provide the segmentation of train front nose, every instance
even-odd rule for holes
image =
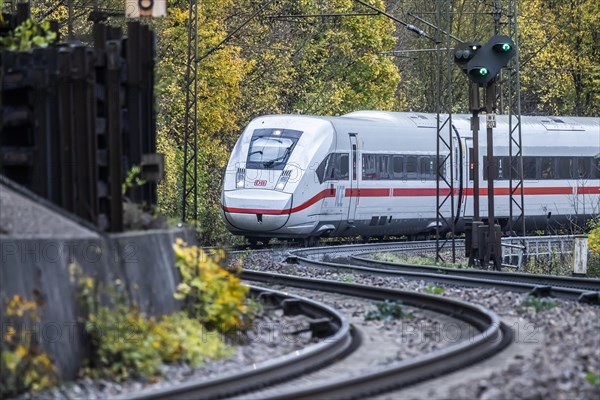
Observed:
[[[222,207],[225,219],[237,231],[266,232],[274,231],[283,227],[289,218],[293,195],[272,190],[256,189],[247,189],[245,190],[235,190],[223,192],[222,203]]]

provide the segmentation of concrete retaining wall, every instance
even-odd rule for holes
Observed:
[[[190,243],[195,243],[194,232],[181,230],[166,230],[123,233],[104,237],[81,239],[54,237],[20,237],[0,236],[0,297],[3,301],[0,313],[3,338],[10,324],[4,314],[6,301],[16,294],[33,301],[34,294],[38,293],[45,305],[41,308],[42,321],[27,324],[27,333],[36,336],[57,367],[61,379],[75,378],[87,353],[87,345],[80,317],[80,307],[78,303],[76,279],[72,265],[76,263],[85,275],[107,284],[120,280],[125,286],[131,300],[144,312],[151,315],[159,315],[172,312],[179,308],[179,303],[172,297],[179,279],[175,266],[172,245],[178,236]]]

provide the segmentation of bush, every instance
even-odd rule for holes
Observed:
[[[91,343],[91,353],[88,366],[82,374],[94,377],[106,377],[120,381],[131,377],[146,378],[160,375],[162,363],[185,362],[194,367],[199,365],[207,358],[220,358],[230,354],[231,350],[223,341],[221,336],[207,331],[200,321],[190,317],[183,311],[157,318],[147,316],[140,312],[137,307],[129,305],[121,280],[116,280],[114,285],[101,286],[91,278],[81,276],[81,272],[77,266],[73,266],[73,273],[79,282],[80,300],[85,320],[85,328]],[[111,304],[111,308],[101,304],[100,298]]]
[[[591,230],[588,236],[588,242],[590,250],[597,255],[600,255],[600,217],[592,220],[588,221],[588,225]]]
[[[587,267],[586,276],[592,278],[600,278],[600,254],[598,254],[593,252],[589,255],[588,260]]]
[[[3,327],[3,335],[1,353],[0,386],[0,397],[13,396],[23,391],[32,390],[36,391],[53,386],[56,382],[55,368],[49,357],[39,349],[38,343],[34,340],[35,336],[28,333],[25,328],[25,324],[40,321],[39,308],[42,304],[41,301],[31,301],[24,299],[18,295],[14,295],[8,303],[5,310],[6,320]]]
[[[149,377],[159,375],[161,363],[186,362],[192,366],[198,366],[207,358],[219,358],[230,354],[230,350],[217,335],[205,335],[206,331],[200,322],[189,318],[183,311],[158,319],[145,317],[135,308],[118,307],[111,309],[101,306],[96,313],[89,315],[85,330],[90,335],[94,348],[93,369],[87,369],[86,374],[96,377],[101,376],[109,377],[118,381],[132,377]]]
[[[185,301],[185,307],[190,317],[196,318],[209,328],[224,332],[234,329],[243,327],[249,310],[245,302],[248,291],[248,287],[241,284],[237,276],[223,269],[220,265],[225,259],[225,252],[220,250],[210,255],[195,246],[189,247],[179,238],[173,246],[176,254],[176,265],[179,269],[183,281],[177,286],[176,298]]]

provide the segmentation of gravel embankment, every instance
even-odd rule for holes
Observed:
[[[591,374],[600,375],[600,307],[561,300],[554,300],[556,304],[553,308],[537,311],[532,307],[523,306],[526,295],[489,289],[444,286],[443,296],[456,298],[484,306],[492,310],[505,320],[517,321],[520,327],[534,333],[533,337],[543,342],[530,354],[514,356],[493,367],[493,372],[484,377],[465,376],[445,386],[438,386],[433,382],[417,395],[412,394],[409,398],[446,399],[595,399],[600,398],[600,387],[589,382]],[[247,268],[325,279],[344,281],[374,286],[383,286],[406,290],[427,291],[428,283],[420,281],[410,281],[394,277],[371,276],[348,271],[313,268],[304,268],[258,257],[248,257],[243,261]],[[381,396],[387,399],[403,397],[401,392]],[[528,340],[522,334],[516,340]]]

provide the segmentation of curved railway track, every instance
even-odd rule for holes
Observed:
[[[493,312],[480,306],[449,298],[408,291],[354,284],[245,270],[242,274],[243,279],[336,293],[376,300],[390,300],[443,314],[467,323],[474,327],[479,333],[469,339],[423,355],[368,372],[359,376],[343,377],[320,384],[294,388],[270,393],[266,396],[259,394],[260,399],[308,399],[312,398],[345,399],[361,398],[402,387],[464,367],[491,356],[502,350],[511,342],[513,335],[512,330],[501,322],[500,318]]]
[[[358,398],[402,387],[470,365],[495,354],[510,344],[513,336],[512,330],[504,324],[495,313],[480,306],[444,297],[399,290],[245,270],[242,274],[242,279],[260,282],[342,294],[375,300],[390,300],[439,313],[464,322],[474,327],[477,333],[468,340],[453,344],[438,350],[357,376],[343,377],[316,385],[271,390],[268,395],[259,394],[259,398],[281,399],[286,398],[314,398],[343,399]],[[329,363],[335,358],[341,358],[357,345],[357,335],[352,335],[346,320],[327,307],[305,299],[289,299],[285,293],[260,289],[266,297],[276,299],[284,310],[294,313],[302,312],[314,318],[314,333],[327,339],[304,350],[299,354],[293,354],[210,381],[190,382],[164,389],[143,392],[127,397],[131,399],[222,398],[243,393],[252,395],[252,391],[302,374]]]
[[[436,266],[418,265],[380,261],[368,257],[368,255],[381,252],[418,251],[429,251],[435,248],[435,244],[428,242],[403,242],[399,243],[372,244],[314,248],[293,250],[289,251],[288,262],[306,266],[313,266],[346,269],[373,274],[400,276],[407,279],[422,280],[437,283],[467,286],[488,287],[519,292],[525,292],[540,296],[551,296],[595,304],[600,304],[600,279],[596,279],[530,274],[515,272],[503,272],[472,269],[461,269]],[[332,262],[326,262],[322,260],[326,254],[329,259],[344,258],[348,259],[348,263]]]
[[[125,399],[148,400],[153,399],[174,399],[189,398],[215,399],[227,397],[295,377],[303,373],[328,364],[345,356],[359,345],[360,338],[353,331],[346,318],[333,309],[323,304],[304,298],[294,296],[278,291],[250,286],[252,291],[257,296],[283,309],[284,313],[293,315],[302,314],[311,318],[310,329],[315,337],[326,338],[301,350],[260,364],[247,366],[238,372],[227,374],[216,379],[197,382],[188,382],[162,389],[144,391],[134,394],[128,394],[121,398]]]

